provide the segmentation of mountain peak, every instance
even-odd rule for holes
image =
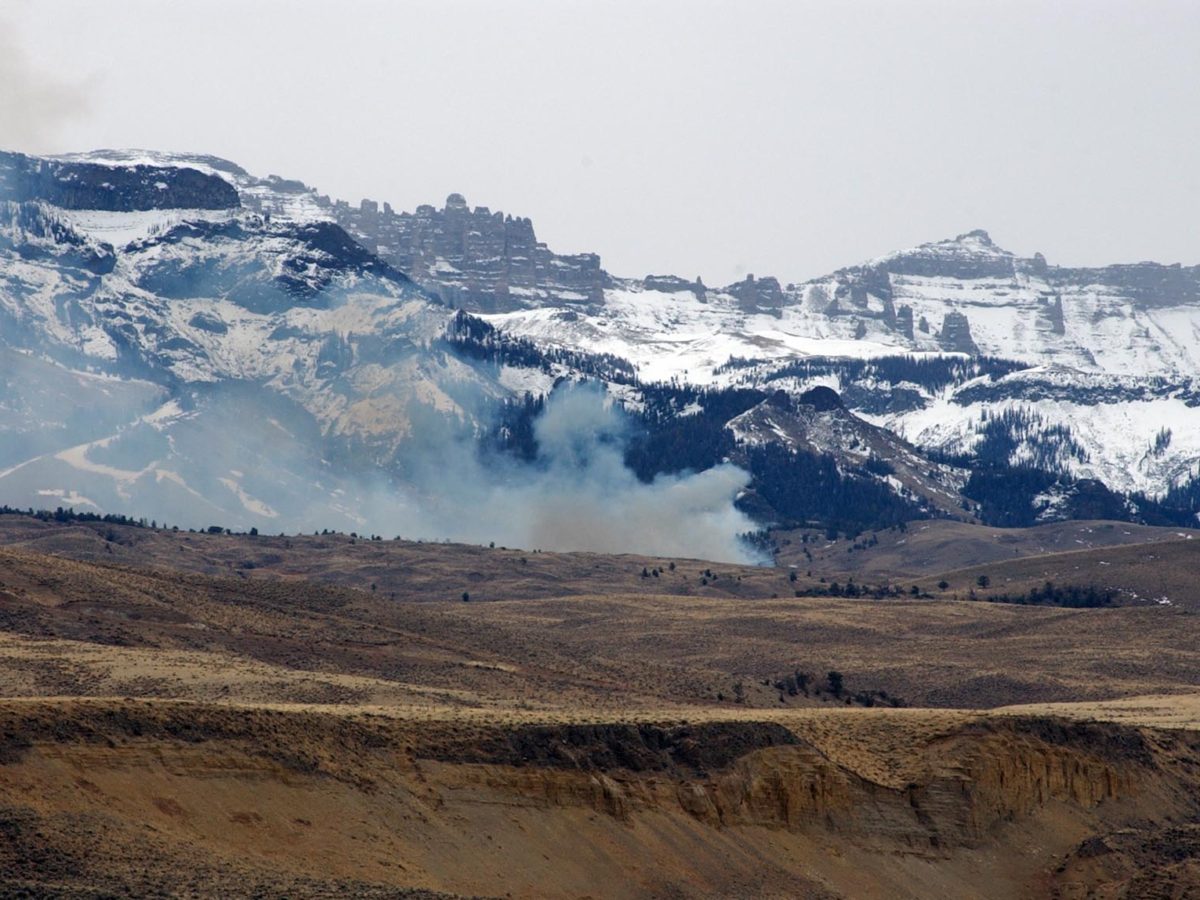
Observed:
[[[982,229],[975,229],[953,237],[926,243],[888,255],[882,259],[889,259],[919,257],[926,258],[982,259],[1013,258],[1014,254],[998,246],[992,239],[988,232]]]
[[[975,229],[956,236],[897,251],[868,261],[865,266],[869,268],[877,268],[897,274],[930,277],[956,277],[960,278],[1001,277],[1011,275],[1016,258],[1014,254],[997,246],[985,229]]]
[[[996,246],[987,231],[982,229],[975,229],[959,235],[953,240],[957,243],[964,243],[971,242],[994,248]]]
[[[206,173],[222,173],[227,176],[248,177],[247,171],[239,165],[231,161],[211,154],[129,148],[99,149],[90,151],[55,155],[49,158],[69,162],[88,163],[118,167],[148,166],[155,168],[193,168]]]
[[[997,245],[986,230],[980,228],[959,234],[955,237],[921,245],[907,253],[948,252],[956,255],[960,255],[1011,256],[1012,254]]]

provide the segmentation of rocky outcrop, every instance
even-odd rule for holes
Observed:
[[[603,302],[603,289],[608,279],[596,254],[560,255],[538,241],[531,221],[481,207],[470,208],[462,194],[450,194],[442,210],[423,204],[413,213],[395,213],[390,205],[364,199],[357,208],[341,201],[330,208],[338,223],[381,257],[453,305],[469,310],[492,312],[556,303],[597,305]]]
[[[938,339],[939,344],[944,350],[972,354],[978,353],[978,348],[971,336],[969,320],[965,313],[955,312],[946,312]]]
[[[1050,266],[1048,279],[1053,285],[1068,287],[1081,284],[1101,285],[1113,293],[1131,300],[1136,307],[1147,309],[1176,307],[1200,303],[1200,266],[1183,267],[1179,264],[1165,265],[1153,262],[1143,262],[1135,264],[1112,265],[1097,269],[1078,269]]]
[[[1044,307],[1043,307],[1045,326],[1051,333],[1057,336],[1063,336],[1066,332],[1066,326],[1062,299],[1061,295],[1056,294],[1051,297],[1044,298]]]
[[[707,290],[702,280],[698,276],[693,282],[674,276],[663,276],[649,275],[642,280],[642,284],[645,289],[670,293],[685,291],[693,293],[702,302],[706,299]]]
[[[167,209],[200,209],[209,210],[236,209],[240,204],[238,192],[229,182],[218,176],[186,167],[165,167],[145,165],[119,166],[31,157],[22,154],[0,152],[0,200],[20,202],[37,200],[67,210],[85,209],[122,212]]]
[[[829,387],[823,386],[817,386],[801,393],[798,398],[799,402],[812,407],[819,412],[823,412],[844,409],[844,405],[838,393]]]
[[[718,753],[701,772],[688,765],[641,765],[647,749],[637,726],[610,734],[600,757],[585,765],[492,758],[464,768],[460,757],[438,761],[455,765],[454,781],[553,807],[582,807],[629,822],[642,815],[681,812],[715,828],[746,827],[822,832],[936,858],[958,849],[983,846],[1003,824],[1028,818],[1052,802],[1084,810],[1142,793],[1148,782],[1163,778],[1156,768],[1162,747],[1154,747],[1138,729],[1033,718],[983,721],[960,728],[917,751],[919,776],[878,780],[800,740],[779,741],[762,725],[747,723],[720,725],[719,732],[742,735],[737,751]],[[431,771],[434,779],[448,777],[445,768]],[[555,739],[545,728],[542,738]],[[1187,741],[1177,741],[1189,753]]]
[[[876,267],[897,275],[965,279],[1011,277],[1015,271],[1015,257],[995,244],[985,230],[974,230],[951,239],[928,244],[889,256],[876,263]]]
[[[725,292],[735,297],[741,310],[750,314],[764,312],[777,314],[785,304],[785,296],[778,280],[773,277],[757,279],[751,273],[742,281],[725,287]]]

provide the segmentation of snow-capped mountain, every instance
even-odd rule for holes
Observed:
[[[1200,411],[1194,382],[1200,373],[1200,268],[1147,262],[1090,269],[1051,266],[1041,254],[1025,259],[998,247],[983,230],[893,253],[801,284],[754,276],[719,289],[673,275],[621,279],[602,270],[598,256],[558,256],[534,238],[530,221],[468,206],[455,194],[440,211],[427,205],[411,216],[371,201],[327,205],[341,224],[430,289],[477,313],[505,332],[550,347],[611,354],[630,360],[642,381],[781,388],[795,392],[823,383],[847,393],[850,408],[923,448],[949,454],[973,454],[998,421],[1021,421],[1009,459],[1016,464],[1037,457],[1078,478],[1098,479],[1118,491],[1162,496],[1200,474]],[[994,357],[1023,364],[1019,370],[927,390],[913,384],[853,384],[841,378],[806,380],[793,372],[795,360],[817,357],[869,360],[895,355]],[[878,398],[889,390],[906,401],[881,405]],[[542,265],[528,264],[539,253]]]
[[[31,506],[65,504],[243,526],[314,520],[337,527],[361,523],[374,484],[405,479],[416,446],[437,457],[466,439],[529,455],[530,397],[545,396],[561,378],[594,378],[650,432],[628,457],[641,478],[733,460],[750,470],[763,517],[805,521],[807,512],[782,490],[804,459],[821,458],[834,468],[809,473],[834,482],[846,504],[892,505],[890,517],[924,513],[971,517],[987,506],[967,488],[978,466],[1028,465],[1048,475],[1030,486],[1030,515],[1062,516],[1074,489],[1055,478],[1094,479],[1143,503],[1189,488],[1200,466],[1200,393],[1194,381],[1200,348],[1200,270],[1150,264],[1079,271],[1015,257],[979,231],[891,255],[800,284],[755,277],[719,289],[669,275],[630,280],[608,274],[594,254],[558,255],[536,238],[531,221],[468,206],[460,195],[409,214],[367,200],[353,207],[291,179],[257,176],[215,157],[141,151],[99,151],[50,159],[0,152],[0,502]],[[1114,500],[1118,514],[1138,514],[1131,502]],[[833,388],[841,398],[830,404],[816,388]]]
[[[629,357],[643,379],[801,390],[823,383],[847,394],[850,407],[922,448],[955,454],[972,452],[997,417],[1020,415],[1028,420],[1009,459],[1016,463],[1042,452],[1056,429],[1069,429],[1076,447],[1054,462],[1076,477],[1098,479],[1116,490],[1160,496],[1200,473],[1200,269],[1144,263],[1083,270],[1050,266],[1039,256],[1025,260],[996,247],[985,232],[977,231],[888,256],[805,283],[781,286],[775,278],[752,278],[717,290],[677,279],[618,280],[605,290],[603,304],[588,306],[567,303],[482,315],[499,329],[552,346],[593,349]],[[928,358],[948,356],[992,357],[1019,363],[1019,368],[931,388],[880,381],[861,385],[826,373],[811,378],[796,370],[795,361],[816,357],[867,360],[899,355]],[[879,396],[899,390],[907,399],[883,409]]]
[[[235,524],[297,518],[304,502],[323,505],[322,520],[339,525],[355,521],[333,454],[383,464],[430,418],[470,432],[482,403],[512,394],[501,382],[504,368],[464,359],[443,340],[455,312],[358,244],[289,182],[251,177],[235,166],[213,158],[137,153],[104,153],[51,160],[0,154],[0,214],[0,382],[4,383],[0,486],[6,502],[41,506],[57,499],[79,506],[144,512]],[[554,383],[540,370],[514,380]]]
[[[588,310],[562,304],[490,315],[490,320],[510,331],[574,346],[594,343],[613,348],[627,345],[655,377],[687,376],[690,380],[708,380],[732,357],[769,361],[807,355],[870,357],[899,353],[960,353],[991,356],[1100,373],[1187,379],[1200,370],[1200,269],[1149,263],[1093,269],[1070,269],[1048,266],[1043,258],[1021,259],[996,247],[984,232],[976,231],[888,256],[805,283],[781,286],[775,278],[753,278],[717,290],[677,279],[620,280],[605,292],[604,304]]]
[[[155,209],[113,210],[123,200],[87,197],[84,209],[38,202],[5,203],[0,227],[6,253],[0,302],[6,344],[40,351],[57,360],[116,374],[137,374],[168,385],[245,381],[265,384],[310,409],[322,425],[342,433],[368,434],[372,416],[398,416],[411,393],[442,409],[462,412],[442,385],[463,376],[449,359],[440,367],[408,371],[415,356],[427,364],[426,348],[442,334],[452,313],[348,237],[336,224],[319,218],[252,213],[239,205],[218,209],[194,208],[191,196],[176,196],[169,185],[153,197]],[[367,378],[374,402],[346,398],[330,380]],[[108,178],[130,169],[88,164],[65,168],[72,180]],[[397,396],[383,396],[398,376],[407,390]],[[372,366],[386,368],[392,375],[362,372]],[[109,192],[120,195],[119,182]]]

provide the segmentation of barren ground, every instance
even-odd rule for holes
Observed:
[[[1192,613],[1192,547],[1186,535],[1151,533],[1075,552],[984,560],[977,569],[906,571],[933,599],[852,600],[793,596],[821,575],[632,556],[557,554],[332,537],[256,538],[44,523],[17,516],[0,520],[0,894],[34,896],[175,895],[641,897],[1187,896],[1200,887],[1200,617]],[[985,570],[995,585],[1098,579],[1171,594],[1172,602],[1077,610],[958,600]]]

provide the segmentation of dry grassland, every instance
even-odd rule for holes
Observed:
[[[943,576],[953,585],[939,598],[874,601],[790,596],[819,577],[791,582],[783,570],[625,556],[557,554],[342,538],[245,538],[43,523],[9,516],[0,525],[0,894],[32,896],[180,896],[857,897],[1185,896],[1200,883],[1200,624],[1187,601],[1194,543],[1183,538],[992,562]],[[1174,591],[1173,602],[1078,611],[953,600],[985,570],[999,589],[1074,577],[1082,584],[1109,571],[1149,592]],[[906,708],[865,708],[854,696],[882,691]],[[811,689],[790,693],[775,684],[796,671],[813,674]],[[844,676],[841,696],[826,683],[830,669]]]

